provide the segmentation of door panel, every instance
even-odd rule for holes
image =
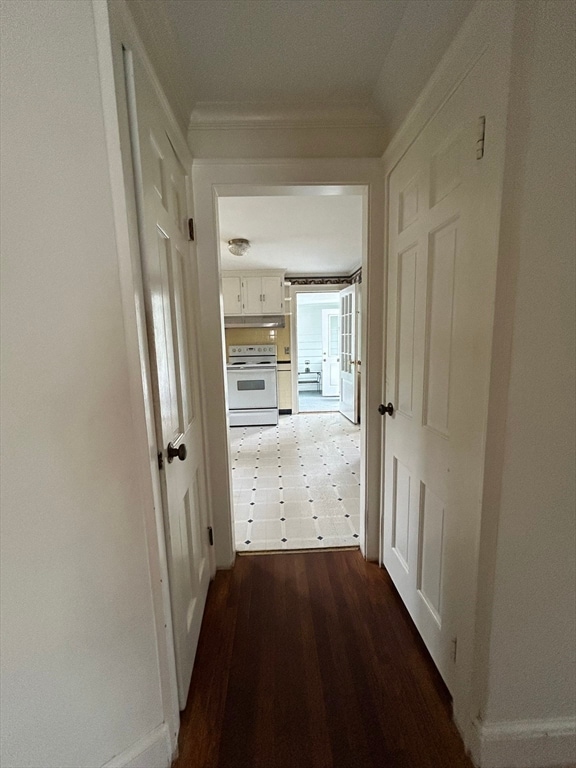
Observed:
[[[338,397],[340,389],[339,386],[340,381],[339,368],[339,344],[340,340],[339,321],[339,309],[324,309],[322,312],[322,348],[323,352],[322,363],[322,395],[327,396]]]
[[[423,419],[424,425],[434,429],[444,436],[448,438],[449,384],[452,346],[454,281],[457,246],[458,222],[457,220],[439,228],[431,235],[429,240],[426,333],[425,373]]]
[[[480,161],[476,157],[476,132],[479,116],[485,114],[488,121],[492,104],[488,99],[479,110],[479,94],[488,93],[494,64],[485,55],[406,152],[389,175],[388,289],[386,375],[386,397],[396,409],[385,421],[383,517],[383,561],[449,688],[453,690],[462,669],[455,649],[460,640],[472,637],[485,425],[487,409],[493,302],[496,272],[497,201],[502,170],[488,153]]]
[[[413,246],[398,256],[397,321],[397,353],[398,363],[397,368],[396,401],[398,411],[411,418],[413,402],[414,348],[416,284],[417,248]]]
[[[194,311],[196,298],[195,251],[187,241],[186,224],[189,215],[186,173],[168,137],[171,129],[145,72],[137,58],[127,58],[127,83],[136,185],[147,322],[149,335],[158,447],[164,459],[161,473],[165,529],[180,709],[185,708],[210,574],[207,527],[207,501],[203,486],[205,474],[200,398],[197,332]],[[188,454],[182,459],[168,460],[167,449],[170,442],[176,449],[184,445]]]

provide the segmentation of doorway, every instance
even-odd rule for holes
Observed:
[[[366,240],[365,189],[348,189],[288,187],[239,196],[239,189],[217,199],[224,353],[227,387],[228,438],[232,497],[232,525],[236,552],[268,551],[359,546],[361,533],[361,451],[362,435],[357,418],[345,418],[342,411],[342,359],[349,360],[348,371],[353,368],[352,319],[356,325],[355,303],[342,303],[342,294],[351,294],[350,275],[361,267]],[[240,379],[255,390],[265,363],[268,376],[276,375],[278,398],[278,418],[258,419],[237,406],[235,389]],[[241,257],[232,249],[239,237],[249,244]],[[271,286],[282,286],[271,310]],[[308,284],[292,288],[291,283],[303,280]],[[341,322],[343,307],[348,307],[345,323]],[[336,267],[342,278],[329,276]]]
[[[336,291],[328,292],[296,293],[295,354],[296,389],[298,402],[297,409],[299,413],[316,412],[337,412],[340,396],[340,377],[339,373],[340,349],[340,326],[339,297]]]
[[[218,163],[194,161],[193,180],[197,230],[204,233],[197,245],[200,280],[207,290],[201,294],[202,350],[205,370],[210,371],[210,395],[206,403],[211,438],[209,446],[211,487],[214,504],[214,546],[217,568],[229,568],[235,559],[232,506],[232,469],[225,397],[226,372],[223,353],[225,344],[221,302],[214,301],[214,295],[222,297],[221,272],[223,263],[214,254],[222,255],[220,203],[227,198],[245,196],[300,196],[331,195],[336,197],[351,194],[362,198],[362,232],[361,259],[364,278],[362,309],[362,345],[364,349],[361,382],[361,416],[360,505],[359,542],[363,555],[376,561],[379,553],[380,441],[381,419],[373,417],[381,400],[382,346],[379,337],[368,334],[368,327],[381,328],[382,314],[381,288],[383,277],[383,233],[382,218],[371,213],[383,209],[385,199],[383,178],[379,160],[348,160],[312,163],[307,159],[291,162],[272,161],[263,163],[256,161]],[[287,214],[287,221],[296,222]],[[239,231],[232,236],[244,236]],[[369,357],[364,353],[369,345]],[[277,350],[284,352],[282,343]]]

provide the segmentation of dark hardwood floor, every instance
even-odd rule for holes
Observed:
[[[385,571],[363,560],[358,550],[239,556],[232,571],[219,572],[210,588],[187,707],[181,720],[180,755],[173,768],[472,768],[451,718],[449,696]]]

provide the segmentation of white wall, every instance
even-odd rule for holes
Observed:
[[[575,148],[576,82],[574,74],[574,4],[565,1],[531,2],[517,2],[501,238],[501,253],[484,507],[482,588],[479,614],[485,630],[479,637],[479,663],[483,670],[479,711],[483,765],[528,766],[556,765],[576,760],[576,746],[573,738],[576,712],[576,587],[574,448],[575,396]]]
[[[140,450],[133,421],[107,157],[92,4],[73,0],[18,1],[4,3],[2,26],[2,550],[2,766],[71,768],[100,766],[154,732],[163,721],[158,658],[144,518],[152,499],[141,495]]]

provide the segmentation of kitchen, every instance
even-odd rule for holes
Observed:
[[[298,345],[298,299],[326,295],[336,308],[343,292],[346,296],[345,306],[350,308],[349,295],[359,295],[362,248],[362,198],[360,194],[288,195],[249,197],[227,197],[219,200],[222,306],[224,314],[230,458],[235,540],[237,552],[272,551],[358,546],[360,523],[360,427],[357,422],[357,397],[353,410],[344,411],[337,391],[330,390],[331,397],[322,397],[322,359],[305,360],[306,348]],[[349,346],[356,343],[357,310],[351,309],[343,316],[341,307],[338,321],[344,317],[343,330],[333,324],[332,334],[342,353],[341,376],[358,374],[359,348]],[[299,406],[299,390],[309,389],[331,405],[306,414]]]

